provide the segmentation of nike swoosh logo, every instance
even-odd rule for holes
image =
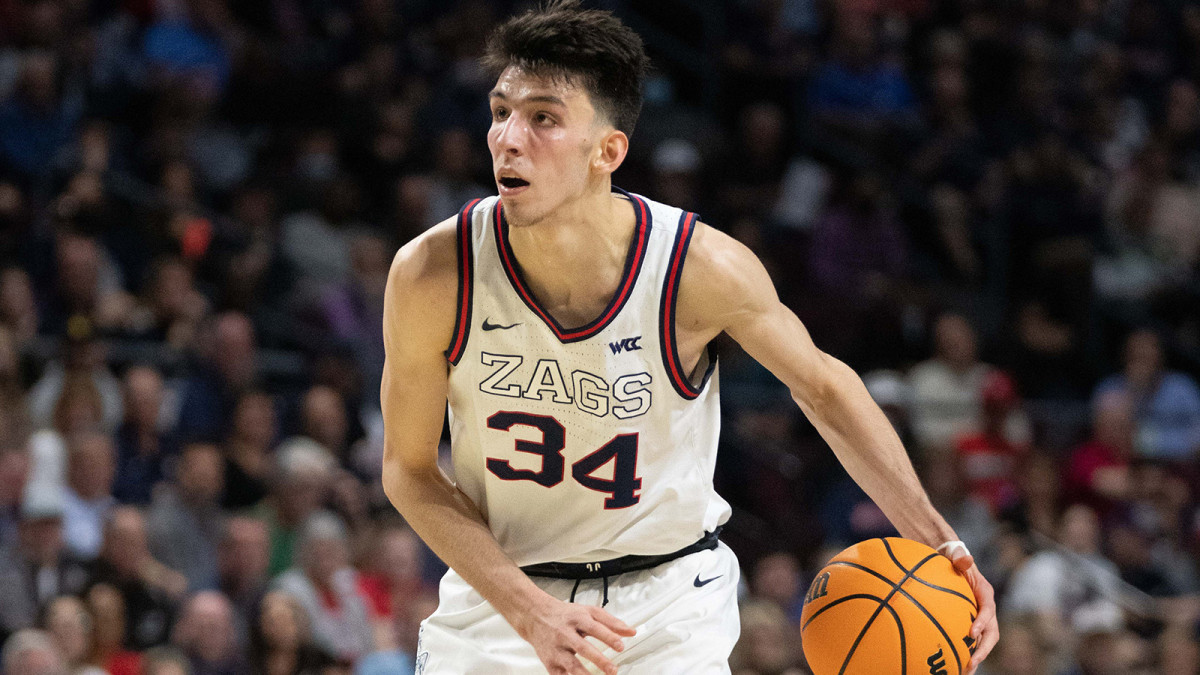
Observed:
[[[698,574],[694,581],[694,586],[698,588],[706,585],[719,578],[723,575],[718,575],[715,577],[705,580],[700,579]]]
[[[493,324],[489,323],[489,320],[485,318],[481,328],[485,331],[490,331],[499,329],[502,330],[506,330],[522,324],[520,322],[507,325]]]

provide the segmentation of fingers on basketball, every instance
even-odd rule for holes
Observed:
[[[848,548],[830,561],[810,587],[801,617],[803,649],[814,675],[899,675],[903,673],[930,673],[934,675],[966,675],[979,644],[971,632],[979,611],[975,593],[967,579],[957,571],[949,559],[925,545],[902,538],[873,539]]]

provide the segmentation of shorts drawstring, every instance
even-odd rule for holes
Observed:
[[[576,579],[575,583],[572,589],[569,600],[570,603],[574,603],[577,590],[582,580],[583,579]]]
[[[603,593],[602,608],[606,606],[608,602],[608,579],[607,575],[602,577],[603,583]]]

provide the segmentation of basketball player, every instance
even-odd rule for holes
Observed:
[[[709,342],[725,332],[781,379],[859,484],[876,500],[902,535],[940,548],[965,572],[980,602],[971,672],[998,640],[993,591],[944,519],[932,508],[893,429],[851,369],[817,349],[794,314],[780,302],[761,263],[745,247],[686,212],[612,187],[611,175],[624,160],[641,103],[641,81],[648,61],[639,38],[608,13],[581,10],[576,0],[565,0],[515,18],[494,30],[484,62],[499,75],[490,97],[492,124],[487,137],[499,196],[477,201],[405,246],[394,259],[387,286],[384,326],[387,360],[381,388],[387,435],[383,482],[390,500],[450,569],[441,583],[439,608],[422,626],[417,673],[609,673],[659,675],[729,673],[727,658],[738,635],[736,559],[716,536],[731,512],[712,485],[719,424],[718,381]],[[437,449],[447,400],[451,423],[454,482],[438,469]]]

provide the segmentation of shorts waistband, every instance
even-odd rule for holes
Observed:
[[[648,569],[699,551],[715,549],[719,542],[718,537],[722,528],[718,527],[713,532],[706,532],[702,538],[690,545],[671,553],[659,555],[630,555],[604,561],[583,563],[571,563],[553,562],[530,565],[520,568],[529,576],[556,578],[563,579],[595,579],[614,576],[624,573]]]

